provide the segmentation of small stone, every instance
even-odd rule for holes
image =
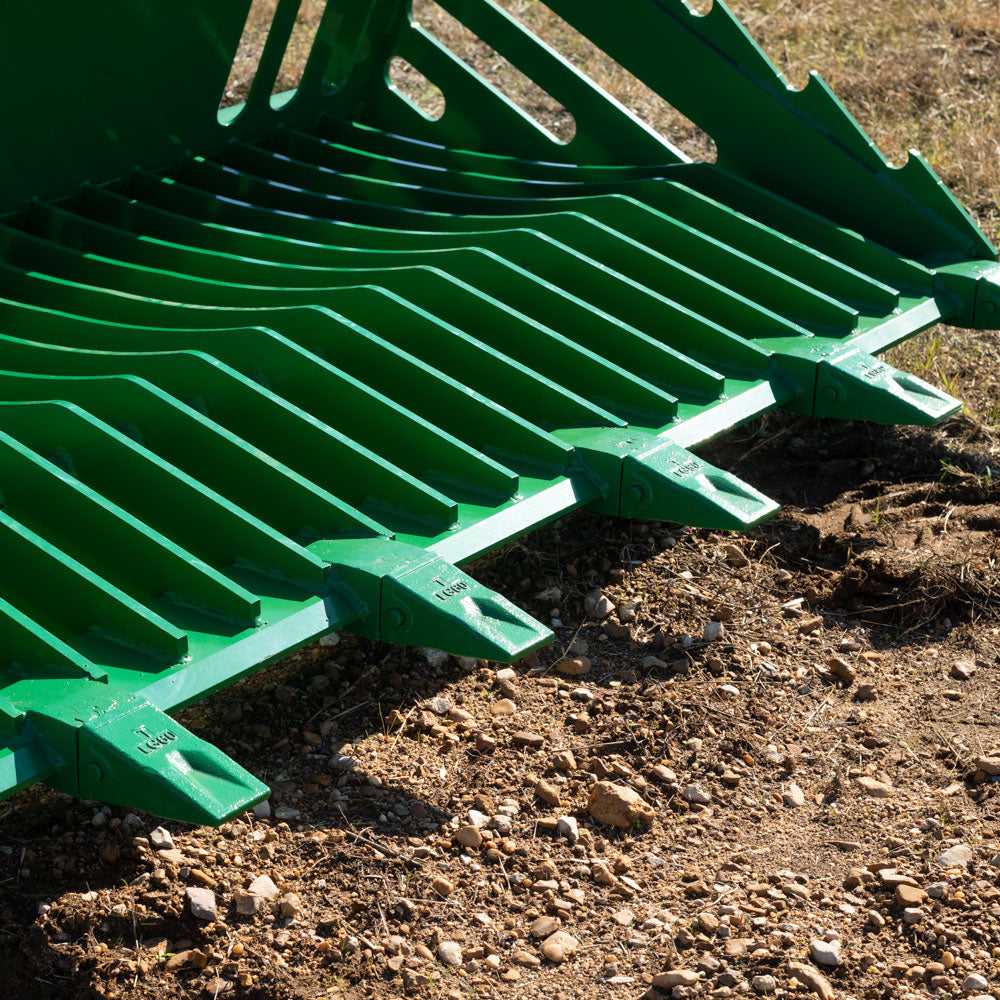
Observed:
[[[540,916],[530,925],[529,932],[532,937],[537,939],[546,938],[560,928],[560,920],[552,916]]]
[[[266,908],[266,902],[262,897],[250,892],[242,891],[236,891],[233,895],[233,901],[238,915],[245,916],[255,916]]]
[[[804,803],[805,799],[803,791],[796,783],[790,783],[783,793],[783,801],[786,806],[792,808],[796,808],[801,807]]]
[[[882,782],[868,776],[862,776],[857,779],[857,784],[868,796],[876,798],[886,798],[890,793],[889,786]]]
[[[599,781],[592,786],[588,802],[588,810],[593,819],[602,824],[625,828],[635,825],[647,827],[651,824],[655,814],[651,806],[635,791],[627,786],[604,781]]]
[[[165,828],[160,826],[150,831],[149,836],[150,845],[156,850],[169,850],[174,848],[174,843],[171,833]]]
[[[454,837],[461,845],[470,848],[478,848],[482,846],[483,838],[479,828],[474,823],[460,828],[455,832]]]
[[[942,691],[942,695],[946,700],[953,701],[958,701],[962,699],[963,693],[955,689],[946,689]]]
[[[926,892],[922,889],[916,886],[901,884],[895,886],[894,897],[897,904],[902,907],[915,907],[919,906],[926,900],[927,896]]]
[[[511,699],[505,698],[494,703],[491,707],[491,715],[496,716],[506,716],[513,715],[518,710],[516,705]]]
[[[950,676],[954,679],[965,681],[970,680],[977,670],[977,666],[974,662],[966,660],[961,660],[952,664],[950,671]]]
[[[287,821],[299,819],[301,814],[299,810],[293,807],[285,806],[279,806],[274,813],[275,817],[280,821]]]
[[[589,658],[585,657],[578,657],[559,661],[554,668],[557,672],[565,676],[583,676],[589,673],[591,669],[591,662]]]
[[[834,992],[830,983],[822,974],[812,967],[803,963],[795,962],[789,962],[788,971],[801,983],[810,989],[822,1000],[832,1000]]]
[[[490,818],[487,814],[475,809],[470,809],[467,814],[469,822],[478,829],[486,828],[489,824]]]
[[[617,911],[613,914],[612,918],[617,925],[625,927],[631,926],[635,922],[636,918],[634,911],[626,908]]]
[[[655,780],[664,784],[673,784],[677,782],[677,775],[672,769],[662,764],[657,764],[650,770],[650,776]]]
[[[199,887],[188,887],[186,891],[186,898],[191,913],[197,919],[208,921],[214,921],[217,916],[216,900],[215,895],[210,889]]]
[[[975,764],[977,769],[993,776],[1000,775],[1000,757],[990,756],[981,756],[976,758]]]
[[[461,965],[463,960],[462,950],[458,943],[451,941],[445,941],[440,944],[438,948],[438,957],[443,964],[452,967],[457,967]]]
[[[775,978],[770,975],[756,975],[750,983],[754,992],[760,995],[771,995],[775,992],[777,985]]]
[[[514,682],[517,677],[516,671],[512,668],[506,667],[497,670],[495,677],[498,682]]]
[[[541,960],[537,956],[523,949],[517,949],[511,955],[511,961],[518,965],[527,967],[540,966]]]
[[[958,844],[945,851],[939,856],[938,861],[939,865],[946,868],[955,867],[967,867],[973,853],[972,848],[967,845],[962,844]]]
[[[723,623],[716,621],[712,621],[704,626],[702,639],[706,642],[714,642],[719,641],[725,636],[725,629]]]
[[[963,993],[984,993],[988,988],[988,983],[984,976],[974,973],[967,976],[960,986]]]
[[[670,990],[678,986],[690,987],[696,985],[699,981],[699,974],[692,970],[670,970],[653,975],[652,984],[655,988]]]
[[[527,731],[516,731],[511,736],[512,743],[516,746],[533,749],[537,749],[543,746],[545,742],[544,737],[539,734]]]
[[[439,696],[431,699],[429,704],[432,712],[439,716],[444,716],[448,714],[453,704],[450,699]]]
[[[918,907],[905,907],[902,913],[904,923],[908,925],[915,925],[921,922],[924,918],[924,911]]]
[[[604,620],[611,614],[614,609],[614,604],[601,589],[596,589],[589,592],[584,599],[584,609],[588,617],[597,620]]]
[[[577,764],[573,752],[569,750],[564,750],[555,754],[553,758],[552,765],[554,769],[562,771],[571,771],[577,769]]]
[[[437,876],[432,880],[431,887],[436,894],[443,898],[451,894],[454,890],[453,884],[447,879],[442,876]]]
[[[254,879],[249,886],[247,891],[263,898],[269,901],[274,899],[278,894],[278,888],[270,877],[266,875],[261,875]]]
[[[535,783],[534,790],[536,796],[544,802],[550,805],[555,806],[560,805],[560,798],[558,789],[549,782],[543,779]]]
[[[481,753],[492,753],[496,748],[496,740],[492,737],[485,733],[477,733],[475,737],[475,746],[477,751]]]
[[[546,959],[557,964],[562,963],[567,957],[578,949],[579,943],[576,938],[564,931],[557,930],[545,939],[542,944],[541,950]]]
[[[876,687],[871,684],[863,684],[857,688],[855,696],[856,700],[862,702],[871,702],[876,700],[878,695]]]
[[[811,616],[803,619],[798,626],[798,632],[803,635],[810,634],[823,627],[823,619],[819,616]]]
[[[742,550],[734,544],[727,544],[724,549],[726,560],[729,564],[737,568],[743,567],[749,565],[749,560]]]
[[[840,657],[833,657],[828,661],[827,666],[830,672],[848,685],[852,684],[856,677],[856,670],[849,662]]]
[[[711,802],[711,794],[705,790],[697,783],[693,783],[683,790],[682,794],[684,799],[689,802],[696,804],[706,805]]]
[[[260,819],[270,819],[272,812],[270,802],[269,800],[265,799],[254,806],[252,811],[255,818]]]
[[[578,822],[574,816],[560,816],[557,821],[557,833],[567,839],[571,844],[575,844],[579,839],[579,833]]]
[[[826,941],[822,939],[812,939],[809,944],[810,957],[817,964],[828,967],[836,967],[841,963],[840,941]]]

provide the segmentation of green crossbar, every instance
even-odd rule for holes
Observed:
[[[774,408],[816,416],[931,425],[955,411],[958,402],[876,356],[940,320],[972,328],[1000,327],[1000,267],[995,250],[918,154],[892,168],[817,76],[802,91],[790,87],[719,0],[702,16],[678,0],[587,0],[548,0],[550,10],[705,131],[718,147],[717,163],[694,163],[492,0],[440,0],[446,11],[564,106],[576,124],[572,140],[559,141],[414,19],[405,0],[345,0],[326,7],[296,90],[272,94],[300,1],[280,0],[245,104],[217,111],[248,13],[249,0],[111,0],[95,5],[8,4],[0,14],[0,66],[18,100],[5,103],[0,179],[0,798],[40,781],[67,792],[197,823],[220,823],[267,796],[267,786],[167,716],[331,630],[501,661],[516,661],[552,639],[548,628],[456,567],[582,505],[610,514],[738,531],[776,511],[773,500],[691,452],[706,440]],[[389,65],[402,57],[442,91],[445,111],[432,119],[390,82]],[[100,36],[100,60],[84,43]]]

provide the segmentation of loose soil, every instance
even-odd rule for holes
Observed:
[[[890,359],[962,397],[967,408],[938,429],[889,428],[770,415],[720,441],[704,454],[783,502],[783,511],[766,525],[740,536],[577,514],[509,545],[473,567],[474,574],[553,626],[558,641],[512,669],[364,642],[344,633],[337,645],[314,645],[182,714],[184,723],[265,779],[273,789],[271,818],[248,815],[217,830],[166,823],[175,847],[155,850],[149,838],[159,821],[35,788],[0,805],[0,998],[375,997],[616,997],[810,993],[791,963],[810,963],[810,942],[839,937],[840,965],[817,967],[837,997],[956,996],[970,975],[969,993],[1000,995],[999,784],[998,619],[997,352],[995,335],[939,328],[894,352]],[[999,23],[996,5],[960,1],[918,5],[835,3],[737,5],[794,79],[805,58],[822,63],[863,124],[889,145],[915,131],[986,227],[996,226]],[[610,827],[590,816],[588,798],[598,780],[633,790],[652,808],[653,822]],[[236,913],[236,898],[260,874],[272,878],[278,893],[253,916]],[[193,918],[185,894],[197,886],[214,891],[219,917],[210,922]],[[557,927],[576,939],[550,962],[537,934]],[[607,619],[588,618],[584,602],[598,589],[615,605]],[[971,849],[965,862],[939,861],[956,844]],[[948,142],[965,142],[965,173]],[[916,906],[895,885],[916,882]],[[540,5],[520,4],[525,17],[542,17]],[[703,639],[711,622],[723,624],[721,637]]]

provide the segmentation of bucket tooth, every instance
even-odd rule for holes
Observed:
[[[368,613],[350,628],[365,637],[414,646],[433,647],[457,655],[509,662],[518,660],[551,641],[554,633],[522,610],[439,556],[403,543],[378,539],[328,542],[322,553],[332,559],[337,576],[368,606]]]
[[[727,530],[743,530],[760,523],[779,509],[779,504],[730,473],[715,467],[674,442],[635,432],[615,440],[606,431],[597,436],[588,431],[586,439],[571,434],[568,439],[577,443],[580,457],[588,471],[608,484],[607,497],[592,507],[613,516],[671,521],[691,526]]]
[[[736,530],[747,529],[763,521],[779,509],[779,504],[735,476],[704,461],[679,445],[667,443],[640,454],[630,455],[624,461],[619,516],[676,521],[694,527]]]
[[[211,744],[201,740],[142,697],[134,697],[85,722],[78,730],[78,796],[145,810],[159,816],[189,823],[218,825],[245,811],[268,796],[269,788]]]
[[[911,374],[899,371],[889,364],[862,351],[854,351],[832,360],[828,359],[818,363],[814,411],[814,416],[866,420],[884,424],[935,425],[961,408],[959,401]]]

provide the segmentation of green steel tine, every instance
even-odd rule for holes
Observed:
[[[730,208],[788,235],[836,259],[853,262],[875,276],[903,290],[913,289],[926,292],[933,284],[933,272],[918,262],[893,251],[844,227],[833,224],[819,215],[766,189],[711,165],[690,163],[675,173],[678,181]]]
[[[492,390],[510,394],[511,407],[537,412],[540,425],[546,428],[582,425],[623,426],[625,422],[502,354],[487,348],[466,333],[437,324],[433,317],[382,288],[339,288],[337,302],[342,311],[348,304],[363,301],[376,309],[355,318],[361,325],[385,322],[380,310],[383,302],[397,303],[414,310],[400,318],[416,315],[425,318],[417,322],[433,340],[444,333],[440,351],[430,365],[445,370],[456,366],[487,394]],[[141,314],[150,322],[169,327],[201,328],[223,319],[251,324],[265,319],[269,327],[280,332],[287,317],[312,317],[315,322],[335,314],[321,307],[292,307],[261,309],[227,310],[156,301],[71,282],[38,273],[28,273],[0,264],[5,292],[40,306],[56,302],[75,310],[100,315],[114,321],[126,321]],[[425,350],[426,345],[415,337],[407,343],[414,354]],[[381,331],[388,338],[390,334],[412,335],[411,328],[395,331],[388,325]]]
[[[556,182],[521,181],[517,190],[510,187],[515,180],[394,160],[392,171],[378,169],[386,158],[361,151],[332,146],[304,133],[278,129],[278,153],[321,167],[392,181],[415,181],[423,170],[433,187],[467,194],[527,198],[559,198],[616,193],[626,195],[664,213],[675,226],[680,225],[722,244],[724,260],[735,250],[800,283],[845,302],[863,303],[892,310],[899,292],[873,278],[726,207],[669,178],[679,168],[673,167],[660,179],[560,183]]]
[[[79,351],[3,338],[0,361],[9,365],[12,357],[32,370],[39,365],[43,374],[72,375],[137,375],[161,387],[177,398],[207,409],[207,415],[319,483],[366,513],[370,507],[377,521],[393,514],[394,523],[425,524],[440,529],[455,521],[456,503],[285,400],[212,357],[197,351],[159,352],[113,352]]]
[[[405,220],[409,225],[473,230],[476,223],[484,229],[516,221],[492,215],[473,216],[357,201],[337,195],[319,193],[277,183],[227,167],[188,161],[179,175],[189,180],[196,170],[200,180],[217,184],[226,194],[241,195],[244,188],[252,188],[255,200],[270,207],[288,207],[293,199],[305,210],[333,212],[343,218],[346,208],[352,207],[357,217],[399,227]],[[717,302],[716,309],[724,309],[725,313],[715,318],[749,332],[753,336],[770,336],[793,333],[808,334],[795,324],[662,254],[662,263],[674,270],[677,283],[668,288],[671,294],[690,296],[694,291],[702,302],[707,298]],[[606,228],[616,232],[616,217],[624,200],[623,196],[607,195],[585,200],[587,215],[582,221],[606,222]],[[532,226],[545,231],[546,221],[532,219]]]
[[[0,799],[6,798],[38,782],[47,780],[56,772],[60,764],[59,760],[46,748],[36,742],[13,747],[0,747]]]
[[[532,230],[484,231],[482,233],[414,232],[412,238],[445,237],[434,242],[454,245],[479,238],[505,242],[496,244],[502,253],[515,232],[534,238],[552,239],[564,246],[586,244],[601,258],[610,254],[619,271],[643,267],[647,282],[657,284],[662,278],[657,269],[661,264],[677,268],[686,286],[704,284],[715,309],[731,294],[714,283],[704,283],[697,276],[686,273],[682,267],[607,227],[569,213],[520,218],[547,231],[543,235]],[[140,195],[168,205],[179,196],[185,212],[195,212],[201,208],[207,217],[225,215],[228,221],[238,222],[240,225],[269,225],[285,238],[293,239],[296,234],[320,241],[345,225],[334,220],[297,216],[279,211],[244,205],[178,183],[167,184],[146,174],[137,174],[132,182],[140,188]],[[657,333],[662,342],[669,335],[675,347],[675,338],[687,331],[688,342],[698,345],[687,352],[750,369],[760,368],[767,357],[750,342],[678,304],[672,304],[671,311],[679,323]],[[733,307],[734,317],[745,334],[752,319],[760,336],[773,335],[781,321],[754,308]],[[386,236],[386,230],[350,226],[350,238]],[[477,220],[490,226],[496,226],[495,217],[482,217]],[[797,332],[786,323],[785,332]],[[236,211],[238,219],[228,220]]]
[[[238,142],[227,148],[225,162],[258,176],[324,193],[382,201],[405,207],[442,210],[448,199],[465,214],[524,214],[534,211],[576,211],[616,227],[657,250],[668,248],[681,257],[690,270],[720,281],[741,292],[754,292],[764,304],[817,324],[853,328],[858,312],[818,290],[787,276],[720,241],[699,232],[671,217],[662,207],[670,200],[659,195],[666,183],[657,180],[638,182],[621,194],[580,194],[570,197],[519,197],[514,193],[504,196],[472,194],[439,186],[431,187],[384,181],[318,166]],[[612,208],[602,199],[619,198]]]
[[[4,492],[5,510],[16,519],[143,604],[166,597],[179,600],[219,618],[220,627],[229,627],[227,623],[239,623],[243,629],[255,625],[260,613],[260,600],[184,549],[158,533],[8,435],[0,431],[0,488]],[[58,380],[36,379],[40,396],[58,397]],[[0,372],[0,387],[21,378],[17,373]]]
[[[0,510],[0,565],[4,576],[3,591],[24,613],[72,646],[74,637],[90,632],[125,645],[144,658],[147,666],[149,656],[170,663],[177,662],[189,652],[187,634],[103,579],[4,512]],[[11,405],[43,408],[54,404],[5,404],[0,407],[0,426],[4,425],[5,410]],[[54,579],[59,579],[60,602],[51,602]]]
[[[418,139],[363,123],[344,119],[332,114],[324,114],[309,126],[310,131],[283,123],[267,138],[280,144],[286,134],[301,135],[348,149],[357,149],[389,159],[420,163],[442,169],[453,169],[496,176],[505,176],[513,180],[551,180],[557,182],[579,182],[661,176],[666,169],[677,165],[669,157],[642,164],[560,162],[528,159],[507,154],[465,149],[428,139]]]
[[[0,662],[0,671],[33,679],[70,676],[89,682],[107,683],[107,672],[94,665],[65,642],[50,632],[8,601],[0,597],[0,624],[3,628],[4,642]]]
[[[710,393],[718,392],[722,378],[650,337],[619,322],[609,329],[609,317],[567,290],[567,286],[585,293],[597,283],[617,277],[567,250],[567,266],[562,267],[558,286],[543,282],[527,270],[480,248],[428,251],[371,251],[327,246],[330,266],[307,267],[219,253],[207,247],[148,240],[50,206],[35,205],[22,223],[24,230],[78,249],[110,255],[133,264],[169,269],[218,281],[320,287],[339,277],[331,269],[359,263],[371,268],[417,266],[426,262],[496,298],[521,305],[532,318],[552,328],[561,328],[578,344],[598,352],[612,335],[621,339],[619,350],[630,355],[633,371],[661,386],[675,384]],[[645,292],[634,288],[614,287],[604,298],[603,311],[609,312],[632,291]],[[563,248],[551,247],[551,256],[558,259]],[[578,274],[581,264],[593,274]],[[644,312],[644,321],[649,323],[650,313]]]
[[[321,421],[335,427],[348,437],[455,499],[486,503],[506,500],[517,492],[517,474],[435,427],[433,437],[410,432],[406,424],[417,421],[411,411],[392,406],[373,394],[356,392],[358,382],[276,332],[260,328],[203,331],[144,331],[143,346],[149,351],[196,350],[217,359],[248,376]],[[78,337],[59,338],[45,327],[46,343],[103,351],[124,351],[135,344],[135,330],[117,331],[94,323],[94,329],[78,328]],[[383,429],[394,420],[391,437]],[[431,426],[421,421],[417,430]]]
[[[508,350],[537,369],[541,374],[565,379],[575,391],[622,418],[665,423],[677,409],[675,398],[521,313],[434,268],[421,266],[377,271],[358,270],[341,273],[341,280],[362,282],[370,274],[415,302],[427,304],[437,314],[456,325],[475,316],[477,336]],[[0,228],[8,249],[8,257],[21,267],[69,270],[68,278],[114,287],[125,292],[156,294],[162,298],[189,302],[200,297],[202,305],[226,306],[250,303],[263,306],[292,302],[325,304],[324,298],[336,309],[336,288],[286,288],[228,284],[69,252],[24,233]]]
[[[183,470],[291,538],[388,534],[388,530],[212,421],[146,381],[130,377],[65,378],[58,382],[60,398],[70,402],[137,440],[165,460]],[[17,305],[16,325],[0,299],[0,329],[23,336],[20,326],[31,322],[32,307]],[[25,379],[18,383],[4,383],[5,399],[37,400],[38,382]]]
[[[311,588],[326,581],[327,567],[310,552],[257,520],[120,432],[71,404],[54,403],[35,406],[24,404],[0,408],[0,428],[41,455],[55,453],[71,475],[157,531],[174,540],[208,564],[222,571],[233,563],[255,565]],[[69,352],[0,335],[0,357],[28,370],[60,369],[63,364],[49,362],[45,356],[53,351],[66,356]]]

